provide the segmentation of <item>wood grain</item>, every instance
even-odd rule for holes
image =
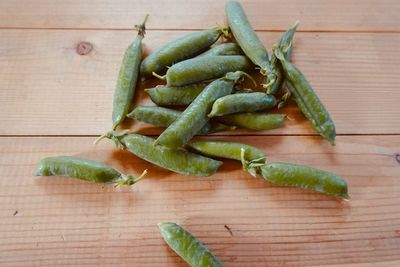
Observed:
[[[100,134],[110,129],[112,100],[115,82],[124,49],[136,34],[132,31],[98,31],[40,30],[1,30],[0,59],[0,135],[93,135]],[[297,33],[293,61],[303,71],[330,112],[336,124],[338,134],[400,134],[399,118],[400,112],[399,100],[400,68],[400,35],[389,33],[384,34],[368,33]],[[257,133],[237,131],[232,134],[315,134],[309,125],[294,105],[281,111],[290,115],[285,128],[277,130]],[[168,41],[188,33],[183,31],[148,31],[145,41],[146,51],[150,52]],[[146,134],[156,134],[161,131],[139,123],[131,124],[125,125]],[[266,46],[271,47],[280,34],[263,32],[259,34]],[[150,100],[143,93],[143,87],[153,86],[156,82],[149,82],[137,90],[139,99],[135,104],[149,104]],[[80,42],[88,42],[94,47],[87,55],[79,55],[75,50]]]
[[[0,138],[0,200],[0,265],[7,266],[103,265],[112,266],[185,266],[179,258],[167,248],[158,232],[157,222],[169,220],[180,223],[207,245],[228,266],[315,266],[319,265],[352,266],[396,266],[400,261],[399,249],[400,245],[400,164],[394,157],[400,150],[399,136],[359,137],[339,137],[337,146],[333,148],[314,137],[302,137],[276,136],[272,137],[230,137],[218,138],[244,142],[263,148],[269,159],[305,164],[337,173],[347,179],[352,200],[347,203],[313,192],[296,189],[273,186],[242,171],[239,162],[227,161],[217,174],[212,177],[202,179],[177,175],[153,166],[128,153],[113,150],[110,142],[104,142],[95,148],[92,144],[93,138],[83,137],[55,137],[51,138],[5,137]],[[74,155],[106,162],[126,173],[139,173],[145,168],[149,168],[149,176],[130,190],[126,188],[115,189],[111,186],[103,186],[61,177],[32,177],[35,165],[42,157],[61,154]],[[224,226],[231,228],[232,235]]]
[[[129,29],[142,20],[145,14],[150,14],[148,27],[154,29],[199,29],[212,27],[218,24],[225,24],[224,0],[190,1],[181,1],[173,0],[163,1],[161,9],[159,2],[144,0],[137,1],[123,0],[106,1],[102,0],[43,0],[39,1],[25,0],[2,0],[0,4],[0,27],[26,28],[83,28],[112,29]],[[349,1],[343,0],[329,1],[307,0],[271,0],[265,1],[243,0],[241,2],[254,27],[259,30],[284,30],[297,19],[303,21],[300,30],[317,31],[400,31],[400,3],[396,0],[355,0]]]

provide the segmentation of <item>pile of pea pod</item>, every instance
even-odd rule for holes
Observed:
[[[278,128],[283,126],[286,115],[277,113],[267,113],[275,108],[281,110],[290,99],[294,100],[299,108],[318,134],[334,145],[335,141],[335,126],[328,112],[303,74],[291,61],[294,35],[299,23],[298,21],[278,39],[270,55],[251,26],[242,7],[237,1],[231,0],[226,3],[226,13],[228,24],[227,28],[217,27],[188,34],[164,45],[156,51],[142,59],[142,44],[145,34],[146,16],[142,24],[136,26],[138,33],[135,39],[126,49],[118,77],[113,99],[112,130],[99,137],[96,142],[104,138],[111,139],[118,149],[125,149],[137,156],[162,168],[181,174],[193,176],[212,176],[223,163],[219,159],[224,158],[236,160],[242,164],[243,170],[256,177],[260,177],[273,184],[309,189],[343,199],[349,199],[346,180],[334,174],[306,166],[288,163],[267,161],[262,150],[246,144],[226,141],[200,140],[193,140],[193,136],[233,130],[240,128],[256,131]],[[113,183],[117,186],[135,184],[146,175],[147,169],[138,178],[123,174],[109,166],[95,161],[68,156],[58,156],[43,159],[37,166],[36,175],[43,176],[67,176],[99,183]],[[222,266],[218,259],[202,244],[183,228],[173,223],[164,223],[159,226],[166,243],[191,266]],[[166,128],[156,139],[121,129],[117,130],[125,119],[131,119]],[[164,84],[144,90],[155,105],[132,107],[134,96],[140,80],[159,79]],[[264,78],[259,86],[251,75],[257,69]],[[242,83],[246,78],[254,83],[254,90],[243,87]]]

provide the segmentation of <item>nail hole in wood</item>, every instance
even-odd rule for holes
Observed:
[[[87,42],[81,42],[77,44],[76,50],[77,54],[81,55],[85,55],[89,54],[92,50],[93,49],[93,45],[91,43]]]
[[[400,163],[400,153],[396,153],[398,154],[395,154],[395,158],[398,163]]]

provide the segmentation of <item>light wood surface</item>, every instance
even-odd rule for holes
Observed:
[[[348,202],[339,201],[323,195],[302,190],[273,186],[260,179],[254,178],[242,171],[240,163],[231,161],[226,163],[214,177],[200,179],[173,174],[145,162],[127,152],[117,152],[112,149],[112,144],[106,141],[94,148],[91,137],[40,137],[0,138],[0,144],[2,148],[0,190],[1,201],[0,262],[1,266],[99,265],[142,266],[185,266],[180,259],[165,246],[157,228],[157,222],[170,220],[182,224],[208,246],[228,266],[309,266],[331,264],[370,263],[375,264],[399,260],[400,233],[399,202],[400,196],[399,163],[394,156],[400,149],[400,139],[396,136],[347,136],[339,137],[337,146],[332,148],[317,137],[261,136],[246,139],[247,143],[263,149],[270,160],[300,163],[338,173],[347,179],[352,199]],[[68,178],[32,176],[36,163],[43,157],[60,154],[73,155],[98,160],[112,165],[126,173],[138,173],[146,168],[150,169],[148,178],[140,182],[131,190],[87,183]],[[243,137],[217,137],[218,140],[243,141]],[[232,236],[224,226],[231,228]]]
[[[23,135],[27,133],[38,135],[94,135],[103,133],[111,128],[111,118],[112,98],[116,79],[124,50],[136,34],[132,31],[84,31],[62,30],[0,30],[3,42],[0,43],[0,83],[0,135]],[[400,35],[392,33],[298,33],[296,36],[293,60],[305,74],[328,109],[336,123],[338,134],[400,134],[399,80],[400,74]],[[314,134],[313,130],[295,106],[280,111],[289,115],[286,127],[275,131],[259,132],[255,134]],[[165,43],[187,33],[180,31],[148,31],[145,41],[146,51],[150,52]],[[152,104],[142,88],[161,82],[154,80],[137,89],[137,104]],[[76,46],[81,42],[90,42],[94,49],[87,55],[79,55],[76,51]],[[259,34],[267,46],[271,47],[281,33],[263,33]],[[139,123],[125,125],[148,134],[155,134],[161,132]],[[233,134],[245,134],[249,132],[237,131]]]
[[[177,175],[149,164],[125,151],[116,151],[108,140],[95,147],[92,143],[96,136],[110,129],[112,98],[115,81],[124,50],[136,34],[132,29],[149,12],[150,18],[144,43],[147,54],[165,43],[191,31],[225,24],[224,1],[204,1],[66,0],[60,1],[2,0],[0,7],[0,266],[187,266],[164,244],[156,224],[162,221],[174,221],[188,229],[211,249],[226,266],[337,266],[344,267],[400,266],[400,66],[400,2],[395,0],[361,0],[343,1],[291,0],[241,1],[251,21],[265,45],[270,48],[283,31],[298,19],[302,21],[295,38],[293,61],[303,71],[330,112],[337,127],[337,146],[333,147],[314,133],[309,124],[293,104],[283,110],[289,117],[284,128],[271,131],[255,132],[240,130],[202,138],[243,142],[262,148],[270,160],[299,163],[337,173],[348,181],[351,200],[346,202],[308,191],[274,186],[245,173],[238,162],[226,161],[216,176],[202,179]],[[33,177],[35,166],[42,157],[61,155],[74,155],[107,163],[127,174],[138,174],[148,167],[149,176],[131,189],[93,184],[63,177]],[[124,127],[143,134],[155,135],[162,130],[139,123],[127,122]],[[135,104],[151,105],[142,89],[157,84],[154,80],[140,85]]]

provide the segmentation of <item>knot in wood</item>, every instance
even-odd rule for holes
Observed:
[[[396,153],[398,154],[395,154],[395,160],[398,161],[396,162],[400,164],[400,153]]]
[[[77,44],[76,50],[77,54],[82,55],[86,55],[92,51],[93,47],[93,45],[91,43],[87,42],[81,42]]]

